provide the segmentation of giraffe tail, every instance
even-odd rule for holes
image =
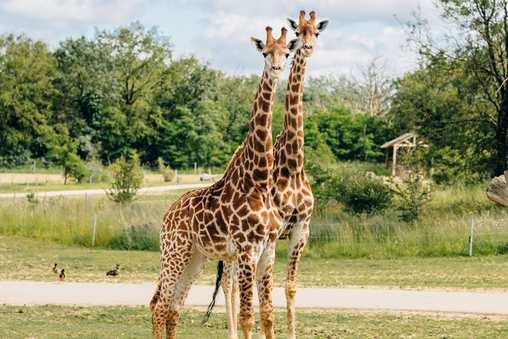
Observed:
[[[201,326],[203,326],[209,319],[211,315],[213,308],[215,305],[218,292],[221,285],[221,281],[223,272],[223,261],[219,261],[218,263],[217,270],[217,275],[215,289],[212,296],[212,300],[208,307],[207,311],[202,321]]]

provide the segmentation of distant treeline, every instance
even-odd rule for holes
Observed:
[[[247,135],[249,119],[263,64],[261,54],[259,74],[230,76],[210,67],[193,56],[174,59],[169,39],[159,35],[156,29],[147,30],[137,22],[126,28],[119,28],[112,32],[97,31],[94,39],[67,39],[52,51],[45,42],[35,41],[24,35],[0,35],[0,166],[6,167],[23,165],[37,159],[39,164],[58,165],[70,154],[75,154],[84,161],[98,159],[105,163],[111,162],[122,155],[129,155],[136,150],[142,163],[156,165],[158,157],[162,157],[165,163],[175,168],[194,166],[194,161],[201,166],[226,166],[236,149]],[[359,85],[342,78],[329,77],[309,78],[304,97],[306,140],[310,156],[314,154],[328,161],[356,159],[383,160],[379,145],[386,141],[390,133],[386,125],[379,119],[363,113],[360,105],[368,100],[362,95]],[[280,132],[283,123],[286,82],[281,80],[278,88],[273,125],[274,137]]]

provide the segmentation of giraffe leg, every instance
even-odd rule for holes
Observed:
[[[238,336],[237,331],[238,324],[239,304],[239,285],[237,271],[236,266],[236,262],[233,268],[232,283],[232,294],[231,301],[233,320],[233,325],[235,330],[236,336],[237,337],[233,339],[237,339]]]
[[[251,339],[252,331],[255,322],[253,302],[253,296],[254,280],[256,269],[257,259],[245,253],[241,255],[237,256],[237,262],[236,260],[240,299],[240,313],[239,322],[243,333],[244,339]]]
[[[258,292],[260,311],[261,327],[258,339],[275,339],[274,330],[273,331],[274,319],[272,298],[273,282],[273,269],[275,258],[275,242],[265,249],[265,250],[259,261],[256,271],[256,281]]]
[[[200,276],[204,269],[209,264],[209,259],[201,253],[195,250],[190,260],[176,284],[174,289],[174,293],[169,306],[169,311],[168,318],[166,322],[167,334],[171,333],[172,336],[168,336],[168,338],[174,338],[176,335],[176,328],[186,299],[194,281]]]
[[[176,335],[176,324],[169,324],[167,319],[171,319],[170,312],[170,306],[174,293],[176,284],[192,257],[192,246],[191,239],[179,238],[179,242],[183,242],[182,247],[178,247],[178,251],[171,251],[171,253],[161,258],[161,271],[158,286],[151,303],[152,313],[153,333],[154,339],[163,339],[164,325],[166,325],[166,338],[170,339],[174,339]]]
[[[295,306],[294,301],[297,289],[296,287],[297,273],[300,257],[306,244],[309,234],[309,220],[306,220],[301,227],[296,227],[294,232],[290,238],[290,244],[288,253],[287,276],[285,287],[285,291],[287,304],[287,320],[288,332],[287,339],[296,339],[295,326]]]
[[[237,287],[238,283],[236,277],[235,262],[224,262],[224,266],[223,271],[222,280],[221,284],[225,298],[225,303],[227,316],[228,328],[228,339],[238,339],[237,328],[237,309],[233,303],[237,301],[238,291]],[[236,293],[234,290],[234,284],[236,280]],[[235,299],[235,292],[237,297]]]

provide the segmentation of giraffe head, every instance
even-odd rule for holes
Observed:
[[[299,22],[297,23],[293,20],[289,18],[286,19],[290,27],[290,28],[294,30],[296,35],[300,41],[302,54],[306,57],[308,57],[312,55],[315,42],[320,33],[324,31],[328,24],[329,20],[324,20],[317,24],[316,23],[316,17],[314,11],[310,12],[310,20],[305,20],[305,11],[300,11]]]
[[[258,52],[262,53],[265,59],[265,67],[268,71],[269,76],[275,79],[279,78],[284,70],[286,65],[286,61],[290,54],[296,50],[299,46],[298,39],[293,39],[286,45],[287,28],[281,28],[281,35],[279,39],[275,40],[272,34],[272,27],[266,27],[267,36],[266,41],[266,45],[259,39],[251,37],[251,42],[253,46]]]

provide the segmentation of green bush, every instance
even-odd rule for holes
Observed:
[[[112,166],[114,180],[112,184],[112,188],[106,193],[109,199],[119,203],[128,203],[133,202],[138,191],[142,184],[142,176],[139,165],[139,159],[136,153],[135,153],[129,162],[123,155],[115,161]]]
[[[375,177],[366,177],[364,173],[359,173],[359,174],[346,177],[339,181],[338,180],[336,200],[344,204],[344,205],[348,211],[358,214],[364,213],[371,214],[380,212],[390,206],[393,198],[393,194],[390,188],[384,184],[382,180]]]
[[[163,178],[165,182],[169,182],[173,181],[175,172],[170,168],[169,164],[168,166],[164,166],[163,160],[160,156],[158,159],[158,163],[159,171],[163,176]]]

